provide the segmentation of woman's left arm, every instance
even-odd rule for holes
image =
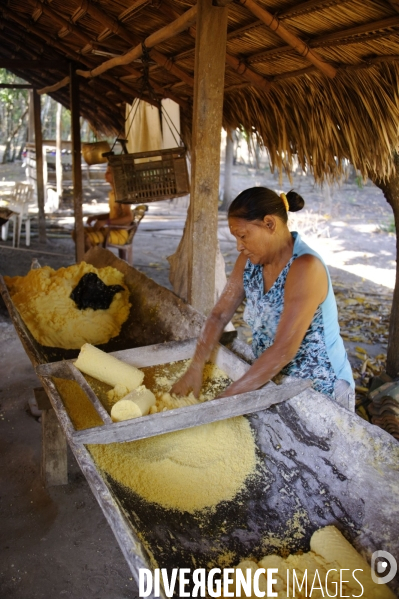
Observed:
[[[326,298],[328,290],[328,280],[325,268],[321,261],[314,256],[307,254],[294,260],[287,277],[284,295],[284,306],[273,345],[266,349],[258,359],[254,362],[245,375],[230,385],[219,397],[225,397],[258,389],[264,385],[294,358],[311,323],[318,307]]]

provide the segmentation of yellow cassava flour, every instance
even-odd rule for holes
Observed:
[[[76,381],[54,377],[51,377],[61,397],[67,412],[76,430],[82,430],[104,425],[104,423],[86,394]]]
[[[94,310],[90,308],[79,310],[70,295],[84,274],[95,273],[107,285],[123,285],[123,274],[115,268],[109,266],[97,269],[93,265],[82,263],[63,268],[56,271],[48,266],[30,271],[23,277],[4,277],[12,299],[22,318],[36,341],[46,346],[68,349],[78,349],[86,342],[96,345],[106,343],[113,337],[118,335],[122,325],[128,318],[130,307],[128,290],[116,293],[108,310]]]
[[[256,465],[255,444],[248,421],[244,416],[230,419],[134,442],[103,445],[92,445],[88,447],[97,465],[119,483],[132,490],[149,502],[158,504],[163,507],[192,513],[196,511],[214,507],[223,500],[232,500],[243,487],[248,476],[254,473]]]

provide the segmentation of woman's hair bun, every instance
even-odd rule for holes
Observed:
[[[294,190],[290,190],[286,195],[289,206],[289,211],[292,212],[300,211],[304,206],[305,202],[301,195],[300,195],[296,192]]]

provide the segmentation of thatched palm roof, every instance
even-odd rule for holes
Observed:
[[[274,164],[288,167],[292,155],[297,154],[301,164],[313,166],[317,178],[339,173],[341,159],[348,158],[360,171],[388,175],[392,167],[391,152],[397,143],[399,116],[398,90],[399,76],[399,2],[379,0],[256,0],[256,4],[279,18],[279,28],[266,26],[242,1],[229,4],[228,38],[226,62],[224,124],[256,132],[269,151]],[[56,83],[68,75],[68,63],[74,60],[79,70],[91,70],[112,56],[122,55],[195,5],[193,0],[47,0],[0,0],[0,65],[7,67],[39,88]],[[81,114],[101,129],[115,134],[122,128],[126,102],[142,93],[143,62],[141,58],[130,64],[114,68],[95,78],[81,78]],[[191,120],[194,69],[195,29],[195,25],[156,46],[149,54],[149,79],[157,97],[171,97],[180,103],[186,122]],[[303,57],[279,35],[283,27],[307,44],[311,52]],[[69,103],[68,86],[50,94],[68,107]],[[313,51],[330,76],[308,59]],[[151,99],[145,89],[144,98]]]

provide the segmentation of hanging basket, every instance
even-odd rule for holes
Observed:
[[[190,190],[186,158],[186,150],[183,146],[171,149],[159,150],[129,154],[111,155],[107,156],[113,175],[116,202],[128,204],[146,203],[180,197],[188,194]]]
[[[111,149],[109,143],[106,141],[98,141],[100,142],[86,143],[82,143],[82,152],[85,162],[89,165],[99,164],[107,162],[107,158],[103,157],[103,153],[108,153]]]

